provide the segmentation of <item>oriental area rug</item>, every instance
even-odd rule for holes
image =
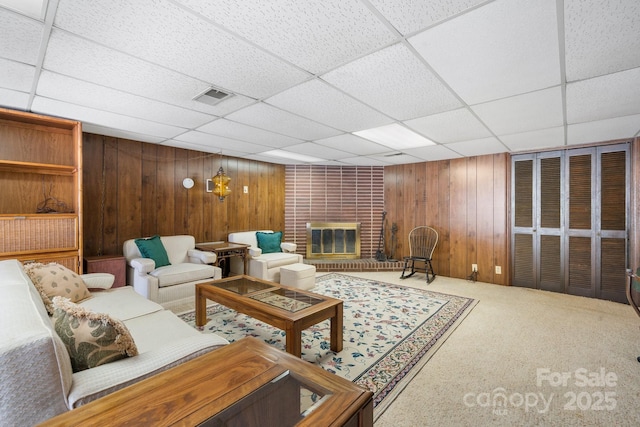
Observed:
[[[330,350],[330,321],[326,320],[302,332],[302,359],[316,364],[326,370],[349,380],[374,393],[374,419],[379,416],[418,372],[477,303],[472,299],[391,284],[334,273],[330,273],[316,278],[316,286],[310,291],[344,300],[343,327],[343,351],[336,353]],[[265,323],[214,303],[207,308],[207,316],[211,320],[204,326],[204,331],[215,333],[232,342],[247,336],[256,337],[284,351],[286,339],[284,332]],[[179,315],[184,321],[195,327],[195,312],[191,311]]]

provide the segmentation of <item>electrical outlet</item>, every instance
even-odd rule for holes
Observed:
[[[501,271],[501,266],[496,266],[495,269],[495,273],[498,274],[502,274]]]
[[[477,264],[472,264],[472,272],[476,272],[478,271],[478,267]]]
[[[243,186],[243,192],[244,194],[248,194],[248,186]]]

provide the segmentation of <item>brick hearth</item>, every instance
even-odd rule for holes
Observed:
[[[380,271],[402,271],[404,264],[405,263],[400,261],[394,262],[390,261],[380,262],[374,259],[305,259],[306,264],[314,265],[317,272],[357,272]]]

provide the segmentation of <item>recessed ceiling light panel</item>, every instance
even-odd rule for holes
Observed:
[[[352,133],[358,136],[397,150],[435,145],[434,142],[414,132],[403,126],[394,123],[392,124],[370,129],[354,132]]]
[[[326,160],[314,157],[296,153],[286,151],[282,150],[272,150],[261,153],[261,154],[266,156],[277,157],[306,162],[312,163],[325,161]]]

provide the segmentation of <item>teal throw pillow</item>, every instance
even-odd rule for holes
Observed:
[[[263,254],[271,253],[282,252],[281,247],[282,233],[283,232],[279,231],[274,233],[256,232],[258,247],[261,249]]]
[[[136,239],[134,241],[143,257],[154,260],[156,268],[171,264],[168,258],[167,252],[163,245],[159,235],[156,235],[148,239]]]

